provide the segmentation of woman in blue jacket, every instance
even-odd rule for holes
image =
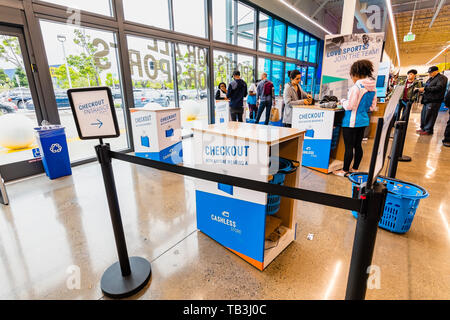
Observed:
[[[333,173],[340,176],[348,176],[349,173],[357,171],[363,157],[362,141],[364,136],[364,131],[369,125],[370,121],[368,112],[376,109],[377,98],[376,97],[376,85],[375,81],[372,77],[373,69],[373,65],[371,61],[367,60],[358,60],[351,66],[350,75],[354,83],[348,93],[348,99],[341,101],[345,110],[342,126],[345,147],[344,164],[343,169]],[[351,169],[350,166],[353,160],[353,165]]]

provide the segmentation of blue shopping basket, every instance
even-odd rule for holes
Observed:
[[[272,184],[283,185],[287,174],[290,174],[295,172],[299,166],[299,162],[297,161],[289,160],[284,158],[272,157],[271,160],[270,167],[272,172],[270,181],[268,182]],[[279,210],[281,202],[281,196],[268,194],[266,209],[266,215],[272,215],[276,214]]]
[[[378,177],[377,182],[386,184],[388,191],[386,202],[383,214],[379,223],[379,227],[395,233],[405,233],[409,231],[418,206],[421,199],[427,198],[429,195],[425,189],[417,185],[391,178]],[[352,196],[356,199],[358,196],[360,186],[367,181],[368,173],[353,173],[348,177],[352,184]],[[358,217],[358,213],[354,211],[351,212],[356,219]]]

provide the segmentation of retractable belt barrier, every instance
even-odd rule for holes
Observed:
[[[336,195],[309,190],[277,185],[233,176],[225,175],[207,171],[171,164],[129,155],[113,151],[109,151],[110,157],[116,159],[156,169],[210,181],[218,182],[243,188],[282,196],[298,200],[310,202],[328,206],[360,212],[361,210],[362,200]]]
[[[371,264],[377,232],[377,227],[383,213],[387,191],[386,186],[377,183],[376,177],[383,167],[385,154],[382,149],[384,144],[381,137],[388,137],[387,133],[388,129],[383,125],[384,119],[378,119],[377,132],[374,142],[367,184],[362,188],[357,198],[352,198],[303,189],[284,186],[232,176],[146,159],[111,151],[109,144],[102,143],[104,138],[120,137],[120,133],[111,90],[107,87],[88,87],[68,90],[68,95],[79,137],[83,140],[99,139],[100,144],[95,147],[99,163],[101,167],[115,241],[119,260],[106,269],[101,278],[101,289],[108,297],[117,298],[128,297],[140,291],[149,283],[151,275],[151,263],[144,258],[140,257],[129,257],[123,227],[112,165],[112,158],[164,171],[200,179],[217,182],[238,187],[342,209],[359,212],[356,227],[346,291],[346,299],[352,300],[365,298],[367,288],[368,268]],[[94,101],[101,101],[102,105],[88,112],[84,109]],[[398,86],[393,94],[398,96],[392,100],[397,102],[404,88]],[[394,104],[390,105],[389,110],[393,109]],[[389,117],[384,116],[389,124]],[[394,114],[388,111],[388,115]]]

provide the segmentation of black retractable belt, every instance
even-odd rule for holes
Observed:
[[[400,157],[401,149],[403,146],[402,140],[404,137],[404,133],[406,129],[406,122],[404,121],[397,121],[395,124],[395,128],[394,139],[392,145],[389,166],[388,173],[388,177],[393,178],[397,177],[396,176],[398,166],[398,162]]]
[[[405,162],[409,162],[412,160],[410,156],[403,155],[404,147],[406,139],[407,130],[408,126],[413,102],[409,101],[406,106],[404,110],[400,119],[401,121],[405,121],[405,125],[402,131],[402,136],[400,141],[399,152],[398,161]]]
[[[291,187],[283,186],[232,176],[191,168],[162,162],[133,156],[113,151],[109,151],[109,156],[116,159],[156,169],[210,181],[218,182],[239,187],[286,197],[298,200],[310,202],[333,207],[355,211],[359,211],[361,207],[361,200],[347,197]]]

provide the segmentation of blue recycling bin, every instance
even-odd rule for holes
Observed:
[[[43,165],[47,175],[50,179],[54,179],[70,175],[72,174],[68,149],[64,127],[59,127],[57,128],[51,128],[47,129],[39,128],[35,128],[36,132],[36,138],[37,138]]]

